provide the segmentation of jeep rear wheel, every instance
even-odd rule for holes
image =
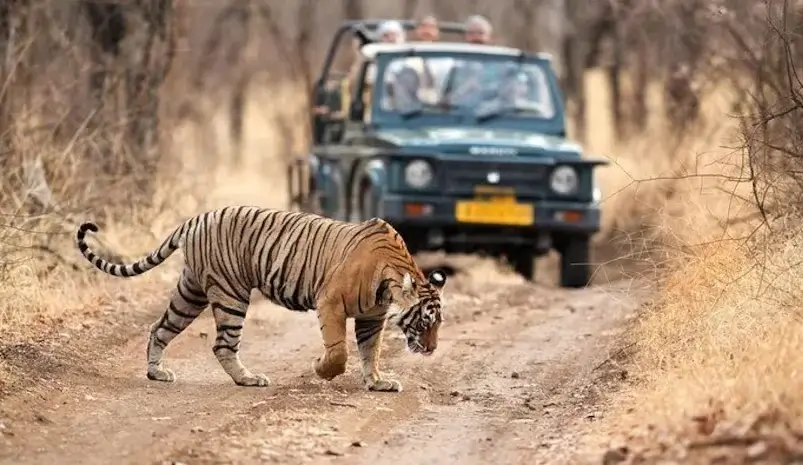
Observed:
[[[560,264],[560,283],[562,287],[579,288],[587,286],[590,280],[590,241],[588,236],[583,235],[569,236],[562,241],[558,251],[561,255]]]

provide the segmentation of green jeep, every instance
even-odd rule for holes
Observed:
[[[343,24],[334,39],[314,92],[313,146],[309,155],[297,158],[289,167],[291,209],[300,209],[343,220],[360,221],[379,216],[392,224],[402,235],[412,252],[441,249],[448,253],[483,253],[506,258],[516,271],[531,281],[535,279],[535,258],[555,249],[561,256],[560,282],[563,287],[584,287],[590,280],[589,248],[591,236],[600,229],[600,191],[595,185],[594,168],[606,160],[581,158],[582,147],[566,138],[563,99],[549,56],[508,47],[450,42],[377,43],[370,36],[380,21],[350,21]],[[353,50],[358,60],[348,76],[332,74],[333,57],[343,39],[358,40]],[[453,23],[441,24],[442,32],[462,33],[462,25]],[[401,21],[407,30],[415,26],[411,21]]]

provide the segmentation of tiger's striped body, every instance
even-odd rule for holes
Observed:
[[[206,212],[184,222],[152,253],[133,264],[114,264],[103,259],[90,250],[85,240],[86,233],[99,231],[94,223],[84,223],[77,231],[75,243],[86,259],[106,273],[120,277],[132,277],[146,272],[160,264],[179,248],[183,248],[185,264],[166,311],[151,327],[147,353],[149,379],[172,382],[176,376],[162,365],[163,353],[168,344],[210,305],[218,331],[213,350],[224,369],[238,385],[268,386],[268,376],[250,373],[239,359],[238,352],[251,291],[256,288],[270,301],[291,310],[302,311],[317,310],[325,352],[314,364],[315,372],[324,379],[331,379],[345,372],[347,356],[346,319],[353,317],[364,383],[369,390],[400,391],[399,381],[383,379],[378,369],[378,359],[386,319],[390,318],[406,335],[408,348],[413,352],[431,354],[437,346],[438,329],[441,323],[440,291],[445,283],[445,274],[436,270],[426,277],[410,255],[402,238],[388,223],[376,218],[360,223],[342,222],[307,213],[238,206]]]

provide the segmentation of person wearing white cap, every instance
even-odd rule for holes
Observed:
[[[377,33],[383,42],[392,43],[403,43],[406,39],[406,34],[402,25],[398,21],[392,20],[385,21],[380,24],[377,29]]]
[[[400,21],[388,20],[377,25],[376,34],[381,42],[388,43],[404,43],[406,40],[406,33]],[[363,97],[365,98],[373,92],[376,76],[376,68],[375,64],[370,64],[366,72],[364,83],[366,87]],[[360,61],[356,60],[353,64],[348,75],[346,87],[344,88],[343,93],[349,95],[353,92],[356,77],[359,71]],[[392,75],[400,69],[403,62],[401,60],[391,64],[386,73],[386,80],[392,80]]]

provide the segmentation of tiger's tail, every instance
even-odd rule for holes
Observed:
[[[129,264],[113,263],[99,256],[90,249],[85,239],[87,232],[96,233],[100,230],[94,222],[86,222],[80,225],[75,236],[76,245],[84,257],[96,267],[106,273],[114,276],[127,278],[143,274],[161,264],[180,247],[180,239],[197,218],[193,218],[184,223],[173,231],[159,246],[149,254],[136,262]]]

